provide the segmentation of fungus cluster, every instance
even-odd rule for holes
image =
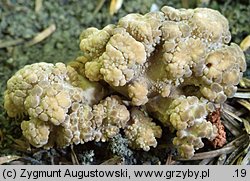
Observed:
[[[158,12],[151,12],[144,15],[136,14],[130,14],[120,19],[116,25],[112,24],[107,26],[100,30],[92,27],[83,31],[80,36],[80,48],[83,52],[82,56],[71,62],[67,66],[61,63],[55,65],[44,63],[39,63],[27,66],[17,72],[8,82],[5,94],[5,108],[10,117],[15,117],[24,114],[29,116],[29,120],[21,123],[23,134],[31,144],[38,147],[50,145],[65,146],[73,143],[78,144],[93,140],[98,141],[106,141],[119,133],[120,129],[124,129],[124,134],[133,148],[141,148],[146,151],[158,144],[156,138],[161,137],[161,127],[156,125],[151,116],[160,121],[176,133],[173,143],[182,157],[191,158],[196,150],[204,146],[203,138],[211,140],[218,139],[218,134],[223,134],[221,124],[219,127],[207,120],[209,115],[216,110],[216,107],[234,95],[238,84],[246,67],[244,55],[239,46],[233,43],[229,44],[231,37],[227,19],[217,11],[205,8],[187,9],[176,9],[166,6]],[[123,98],[131,103],[124,105]],[[117,93],[124,96],[118,97]],[[143,111],[139,106],[143,107]]]
[[[64,147],[70,144],[82,144],[89,141],[106,141],[119,133],[121,129],[130,129],[130,126],[134,126],[134,123],[128,126],[128,122],[130,119],[130,112],[118,96],[106,96],[107,92],[100,84],[91,82],[77,73],[73,68],[62,63],[53,64],[45,63],[36,63],[25,67],[17,72],[12,78],[8,80],[7,89],[5,92],[5,102],[4,106],[9,116],[12,117],[27,115],[29,119],[21,121],[21,127],[23,134],[32,145],[36,147],[51,147],[55,145],[59,147]],[[157,138],[161,136],[161,128],[153,123],[145,131],[153,129],[158,130]],[[141,148],[152,146],[156,147],[156,141],[155,144],[147,143],[138,147]],[[132,142],[138,139],[133,137],[130,141]]]
[[[179,10],[165,6],[161,12],[151,12],[144,15],[136,14],[130,14],[120,19],[117,25],[109,25],[102,29],[91,28],[84,30],[81,36],[80,48],[84,53],[83,58],[77,60],[76,66],[90,81],[97,81],[104,80],[117,91],[122,93],[129,97],[134,105],[138,106],[147,103],[149,99],[157,95],[164,97],[170,97],[176,90],[188,85],[196,87],[201,95],[210,101],[217,103],[223,103],[227,97],[232,97],[236,91],[236,86],[242,76],[242,72],[246,70],[246,65],[243,53],[239,47],[235,43],[228,44],[231,38],[229,30],[228,21],[217,11],[205,8],[199,8],[192,10],[181,9]]]

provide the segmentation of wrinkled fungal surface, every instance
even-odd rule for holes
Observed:
[[[137,108],[132,108],[131,113],[131,118],[129,123],[125,130],[125,134],[129,141],[129,145],[134,148],[141,148],[145,151],[149,151],[150,150],[150,146],[155,147],[157,146],[157,142],[156,138],[160,138],[162,134],[162,131],[160,126],[156,125],[156,123],[152,121],[153,119],[149,117],[142,111]]]
[[[72,68],[61,63],[54,64],[42,63],[35,63],[37,64],[28,65],[19,71],[8,81],[5,93],[5,102],[4,106],[9,116],[12,117],[27,115],[30,119],[21,123],[23,134],[29,141],[33,145],[37,147],[45,146],[49,147],[55,144],[58,146],[63,147],[73,143],[78,144],[94,140],[99,141],[104,141],[115,134],[119,128],[124,127],[125,123],[129,120],[129,113],[125,106],[121,105],[114,97],[109,97],[97,104],[105,95],[105,90],[98,84],[89,82],[88,80],[81,76]]]
[[[139,142],[135,147],[149,150],[150,145],[156,147],[157,143],[155,137],[159,138],[161,134],[161,128],[151,121],[152,119],[145,116],[142,118],[145,122],[138,123],[139,119],[133,123],[127,124],[130,119],[134,120],[135,115],[130,118],[130,112],[118,96],[110,96],[105,98],[107,91],[99,84],[94,82],[90,82],[76,72],[73,68],[62,63],[53,64],[45,63],[36,63],[25,67],[17,72],[7,83],[7,89],[5,92],[5,102],[4,106],[9,116],[12,117],[27,115],[30,119],[21,121],[21,128],[24,136],[33,146],[49,148],[55,145],[58,147],[64,147],[73,144],[80,144],[91,141],[104,142],[112,138],[120,133],[120,129],[130,130],[132,126],[138,133],[132,136],[130,132],[127,135],[130,143]],[[143,136],[140,127],[146,127],[142,130],[152,132],[151,136]]]
[[[151,12],[144,15],[138,14],[130,14],[120,19],[116,25],[111,24],[101,29],[92,27],[83,31],[80,36],[80,45],[83,55],[66,65],[59,63],[55,64],[39,63],[27,66],[17,72],[8,82],[4,97],[5,102],[4,106],[9,116],[14,117],[27,115],[30,120],[25,120],[20,124],[23,134],[31,144],[37,147],[50,147],[55,145],[60,147],[92,141],[107,141],[119,134],[121,129],[130,147],[147,151],[152,147],[157,147],[157,138],[162,137],[162,130],[150,116],[159,120],[163,126],[168,126],[176,135],[173,139],[173,144],[181,157],[191,158],[197,150],[204,146],[203,139],[207,139],[218,146],[222,146],[225,142],[225,133],[218,116],[211,117],[218,107],[222,104],[236,92],[238,84],[246,67],[245,56],[237,44],[230,43],[231,37],[227,19],[217,11],[207,8],[185,9],[176,9],[166,6],[157,12]]]
[[[231,36],[227,19],[222,15],[218,11],[206,8],[186,9],[176,9],[166,6],[157,12],[151,12],[144,15],[138,14],[130,14],[120,19],[116,25],[108,25],[102,29],[90,28],[83,31],[81,35],[80,47],[83,52],[83,56],[79,57],[73,64],[77,71],[92,81],[106,82],[115,90],[124,95],[131,100],[132,105],[138,106],[145,105],[150,113],[161,121],[165,126],[169,126],[176,134],[173,143],[181,156],[188,158],[193,157],[194,151],[205,146],[201,139],[205,138],[209,140],[217,139],[221,129],[217,127],[207,120],[208,115],[217,107],[235,94],[239,82],[246,68],[245,56],[239,46],[234,43],[230,43]],[[129,136],[134,137],[140,135],[139,131],[135,131]],[[142,145],[141,141],[135,141],[132,145],[138,144]],[[131,131],[136,129],[130,126]],[[141,129],[146,128],[141,125]],[[143,150],[148,150],[147,146]]]
[[[173,140],[173,144],[175,145],[179,153],[182,157],[189,158],[193,156],[195,151],[196,150],[205,146],[201,139],[205,138],[211,140],[215,139],[218,133],[218,128],[209,121],[207,121],[207,116],[215,109],[213,104],[207,100],[203,98],[200,99],[194,96],[187,96],[182,95],[177,98],[171,99],[158,97],[150,101],[147,105],[148,111],[150,112],[161,121],[164,125],[169,126],[171,130],[176,132],[176,136]]]
[[[144,15],[136,14],[130,14],[120,19],[117,25],[109,25],[102,29],[90,28],[82,31],[80,47],[84,54],[76,63],[80,72],[85,75],[89,80],[96,81],[104,80],[116,90],[131,98],[133,104],[138,106],[147,103],[149,98],[159,95],[163,97],[170,97],[176,89],[182,89],[183,85],[196,86],[201,96],[215,103],[223,103],[227,97],[232,97],[236,91],[236,86],[246,68],[244,55],[239,46],[233,43],[229,44],[231,37],[229,30],[228,21],[218,11],[206,8],[186,9],[176,9],[166,6],[159,12],[151,12]]]

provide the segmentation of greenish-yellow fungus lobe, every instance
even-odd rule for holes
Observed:
[[[83,57],[78,59],[75,63],[79,65],[78,70],[90,80],[95,81],[99,81],[104,80],[114,88],[129,97],[134,105],[143,105],[147,103],[149,99],[157,95],[164,97],[170,97],[176,88],[180,88],[184,85],[188,85],[196,87],[202,96],[215,103],[223,103],[227,97],[232,97],[236,90],[236,86],[239,82],[246,67],[244,55],[238,45],[232,43],[229,45],[231,38],[227,19],[222,15],[218,11],[206,8],[186,9],[175,9],[171,7],[165,6],[158,12],[151,12],[144,15],[136,14],[130,14],[120,19],[116,25],[109,25],[102,29],[90,28],[82,31],[80,47],[84,54]]]

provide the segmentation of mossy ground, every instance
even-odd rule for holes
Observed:
[[[149,152],[130,150],[127,146],[127,142],[120,135],[116,137],[109,143],[90,143],[74,147],[74,149],[68,148],[61,150],[44,150],[32,148],[28,151],[24,149],[28,147],[28,144],[19,139],[22,135],[19,127],[20,119],[9,119],[3,107],[3,96],[7,81],[14,73],[25,65],[37,62],[67,62],[75,58],[80,54],[79,47],[79,35],[83,29],[93,26],[99,28],[111,23],[116,23],[119,18],[129,13],[147,13],[154,2],[159,7],[167,5],[179,8],[187,5],[191,8],[198,6],[208,7],[219,10],[223,14],[229,19],[233,42],[240,43],[244,37],[250,34],[250,4],[248,0],[234,1],[219,1],[211,0],[209,4],[202,3],[197,0],[188,1],[172,0],[125,0],[120,10],[113,16],[109,16],[109,10],[110,0],[106,0],[100,10],[96,12],[96,8],[100,4],[101,0],[55,0],[49,0],[43,1],[41,9],[36,11],[36,1],[24,0],[2,0],[0,3],[0,104],[0,156],[16,154],[23,157],[22,163],[33,164],[70,164],[75,161],[81,164],[99,164],[111,158],[115,155],[125,158],[125,164],[141,164],[145,163],[152,164],[165,163],[168,154],[173,152],[170,144],[171,140],[159,140],[160,144],[157,149],[153,149]],[[32,46],[27,46],[26,42],[28,42],[37,35],[52,24],[56,24],[56,30],[48,37],[42,41]],[[247,54],[248,64],[250,56]],[[103,149],[107,150],[104,155]],[[114,159],[113,162],[120,162]],[[246,75],[250,75],[247,70]],[[73,159],[75,154],[77,159]]]

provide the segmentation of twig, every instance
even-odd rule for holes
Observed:
[[[5,164],[3,163],[7,163],[11,161],[16,160],[22,157],[14,155],[9,155],[7,156],[0,157],[0,165]]]
[[[242,153],[242,148],[243,150],[245,146],[246,147],[249,143],[244,143],[240,145],[239,146],[239,147],[235,149],[227,159],[224,164],[226,165],[230,165],[234,164],[237,159],[239,158]]]
[[[248,36],[244,38],[242,42],[240,44],[241,49],[244,51],[246,51],[250,46],[250,35],[248,35]]]
[[[225,113],[237,120],[242,123],[243,122],[242,119],[235,114],[225,109],[223,109],[222,111],[225,115]]]
[[[29,47],[30,46],[34,45],[42,41],[46,38],[50,36],[56,29],[56,26],[57,25],[53,24],[51,25],[47,28],[41,32],[37,34],[34,38],[25,44],[25,46]]]
[[[241,165],[248,165],[248,164],[250,161],[250,150],[248,147],[248,152],[247,153],[243,159],[241,163]]]
[[[33,165],[43,165],[45,164],[41,161],[39,161],[33,158],[29,157],[24,157],[19,160],[21,160],[27,162],[27,161],[31,163]]]
[[[115,156],[107,160],[100,164],[101,165],[124,165],[125,163],[125,161],[123,157],[117,156]]]
[[[40,13],[38,12],[42,9],[43,1],[43,0],[36,0],[35,5],[35,12],[38,13]]]
[[[173,165],[177,162],[176,161],[172,159],[172,155],[170,154],[169,153],[165,164],[166,165]]]
[[[237,107],[237,109],[234,107],[226,103],[223,104],[223,109],[221,110],[227,110],[229,112],[233,113],[237,116],[239,117],[246,113],[247,113],[247,109],[246,111],[244,107],[243,109],[243,107],[239,109]]]
[[[178,157],[175,159],[182,161],[198,160],[207,159],[207,158],[216,157],[222,154],[227,154],[232,152],[233,150],[234,152],[235,146],[229,146],[231,147],[226,147],[216,150],[200,153],[195,154],[192,158],[188,159],[182,158],[178,158]]]
[[[226,161],[227,155],[225,154],[223,154],[219,156],[216,164],[219,165],[224,165],[225,161]]]
[[[238,87],[237,92],[250,92],[250,87],[249,89],[250,85],[250,80],[246,77],[244,77],[240,80],[239,85],[244,88],[239,88]],[[250,41],[250,34],[249,36],[249,43]]]
[[[210,163],[214,158],[205,158],[207,159],[203,159],[199,164],[200,165],[206,165]]]
[[[232,116],[233,113],[230,114],[226,113],[223,109],[222,114],[222,121],[225,125],[230,131],[234,131],[233,135],[234,134],[236,136],[238,136],[240,133],[242,129],[239,123],[239,122],[238,123],[235,119],[236,116]],[[243,122],[242,119],[240,122]]]
[[[80,165],[77,157],[74,150],[73,145],[71,145],[71,157],[73,165]]]
[[[117,12],[121,7],[123,3],[123,0],[111,0],[111,1],[109,9],[109,13],[112,17],[116,12],[117,14]]]
[[[249,143],[249,136],[247,134],[243,134],[241,135],[223,147],[228,147],[233,146],[233,145],[237,147],[237,146],[241,145],[244,141],[248,140]]]
[[[225,119],[221,119],[222,122],[227,129],[235,136],[239,136],[241,134],[240,130],[236,127],[229,121]]]
[[[99,0],[99,1],[93,13],[94,15],[99,12],[102,7],[103,7],[105,0]]]
[[[248,92],[236,92],[234,96],[236,98],[242,98],[249,99],[250,97],[250,93]]]
[[[241,99],[240,100],[236,101],[250,111],[250,104],[247,100]]]
[[[14,46],[24,43],[24,39],[19,38],[19,39],[7,41],[2,43],[0,41],[0,48],[4,48],[12,46]]]
[[[243,144],[248,139],[249,139],[247,134],[243,134],[231,142],[229,143],[225,146],[223,148],[211,151],[199,153],[194,154],[193,158],[187,159],[181,157],[177,157],[176,160],[185,161],[196,160],[200,160],[215,157],[220,156],[222,154],[227,154],[233,152],[238,146]]]
[[[249,120],[245,119],[243,119],[243,123],[246,131],[250,136],[250,124]],[[249,118],[248,117],[248,119],[249,119]]]
[[[250,92],[250,89],[248,88],[237,88],[238,92]]]
[[[0,129],[0,145],[1,145],[4,138],[4,135],[2,129]]]

